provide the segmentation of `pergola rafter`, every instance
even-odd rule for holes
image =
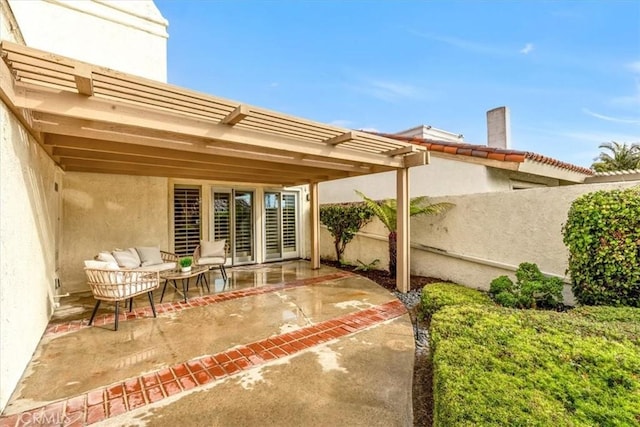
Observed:
[[[386,171],[406,171],[408,167],[427,164],[427,151],[405,141],[342,128],[196,92],[191,90],[131,75],[8,42],[3,40],[0,45],[0,97],[63,170],[71,171],[171,177],[223,182],[238,182],[285,186],[311,184],[312,218],[317,218],[318,182]],[[312,242],[312,266],[319,266],[318,241]],[[317,224],[313,223],[312,239],[317,239]],[[407,285],[407,277],[398,281],[400,289]],[[401,185],[405,192],[409,180]],[[409,270],[399,267],[403,275]]]

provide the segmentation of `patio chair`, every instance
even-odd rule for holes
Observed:
[[[87,268],[85,270],[87,281],[96,300],[96,304],[93,310],[89,323],[92,324],[98,309],[102,301],[115,302],[115,319],[114,330],[118,331],[119,305],[120,301],[131,300],[136,296],[147,293],[154,317],[156,317],[156,313],[153,298],[152,291],[158,288],[160,284],[159,272],[130,269]]]
[[[193,256],[193,261],[195,265],[203,265],[208,266],[210,270],[217,267],[219,268],[223,278],[226,282],[227,278],[227,274],[224,265],[227,258],[227,253],[228,247],[226,239],[221,240],[211,241],[201,240],[201,242],[194,251]]]

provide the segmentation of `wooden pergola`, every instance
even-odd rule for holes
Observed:
[[[8,42],[1,41],[0,97],[58,165],[65,171],[171,177],[242,183],[246,182],[285,186],[308,184],[310,188],[312,267],[319,268],[319,219],[318,182],[388,171],[397,171],[398,228],[398,290],[407,291],[409,284],[409,227],[408,204],[409,190],[408,167],[428,164],[428,153],[425,149],[406,142],[320,123],[146,79]]]

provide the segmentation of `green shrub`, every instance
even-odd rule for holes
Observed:
[[[433,368],[434,425],[439,427],[460,426],[600,426],[608,425],[635,426],[640,425],[640,322],[618,322],[615,327],[578,312],[571,314],[546,311],[514,310],[498,307],[461,305],[445,307],[432,316],[430,333]],[[605,317],[624,317],[612,315],[609,308]]]
[[[570,311],[574,315],[579,315],[593,320],[605,322],[634,322],[640,324],[640,308],[626,307],[594,306],[581,306]]]
[[[192,265],[193,259],[192,257],[188,256],[187,257],[183,257],[179,259],[179,265],[184,268],[190,267]]]
[[[503,306],[513,308],[556,308],[562,301],[562,295],[563,283],[560,279],[553,277],[545,277],[540,271],[536,264],[530,263],[521,263],[516,272],[516,276],[517,280],[515,284],[508,276],[500,276],[492,281],[490,285],[489,295],[495,302]]]
[[[348,203],[344,204],[331,204],[320,206],[320,220],[327,228],[334,239],[334,246],[336,253],[336,261],[341,262],[343,254],[347,244],[353,239],[358,231],[371,220],[373,216],[373,212],[368,206],[363,203]]]
[[[576,199],[571,205],[566,223],[563,227],[563,240],[570,253],[568,270],[572,279],[572,289],[577,301],[584,305],[603,305],[640,307],[640,186],[623,190],[601,191],[586,194]]]
[[[443,307],[453,305],[478,304],[489,305],[493,305],[490,299],[485,293],[459,285],[450,283],[433,283],[425,286],[422,291],[421,303],[423,314],[428,317]]]

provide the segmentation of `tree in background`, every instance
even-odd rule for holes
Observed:
[[[328,229],[334,240],[334,245],[336,253],[336,260],[342,264],[342,256],[346,246],[355,236],[358,231],[371,220],[373,216],[373,212],[366,204],[360,203],[347,203],[345,204],[334,204],[324,205],[320,207],[320,220]]]
[[[362,197],[366,204],[380,220],[389,232],[388,238],[389,258],[389,272],[392,277],[396,275],[397,233],[397,203],[395,199],[389,199],[378,202],[371,199],[366,196],[361,192],[356,190],[357,194]],[[435,215],[446,211],[453,207],[455,204],[445,202],[433,204],[428,204],[428,197],[422,196],[423,197],[411,198],[409,206],[409,213],[411,217],[419,215]]]
[[[599,148],[603,150],[595,160],[591,167],[597,172],[603,172],[640,169],[640,144],[636,143],[627,144],[614,141],[609,142],[600,144]]]

